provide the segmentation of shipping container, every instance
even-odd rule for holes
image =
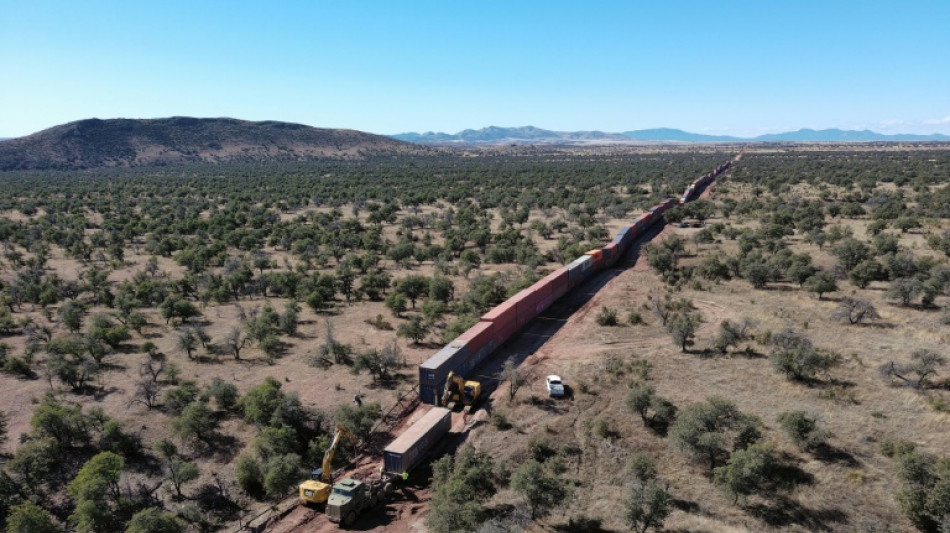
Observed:
[[[434,407],[408,428],[384,449],[384,469],[386,474],[401,476],[402,474],[407,473],[421,461],[426,455],[448,432],[451,427],[451,412],[447,409],[439,407]]]
[[[501,303],[487,312],[486,314],[481,317],[481,321],[494,322],[501,322],[508,323],[517,321],[517,308],[516,301],[510,298],[509,299]]]
[[[551,289],[551,303],[556,301],[567,293],[569,289],[569,272],[565,266],[556,270],[544,278],[545,280],[549,280],[549,286]]]
[[[605,266],[608,267],[612,266],[617,263],[620,255],[620,248],[615,244],[609,244],[603,248],[603,251],[605,259]]]
[[[573,288],[577,286],[587,279],[592,271],[593,261],[592,257],[585,255],[576,259],[565,267],[569,272],[569,287]]]
[[[420,386],[428,386],[439,395],[444,388],[449,373],[463,364],[469,357],[469,352],[465,341],[454,340],[419,366],[419,378]],[[431,403],[436,403],[438,399],[432,399]]]
[[[537,304],[542,297],[544,289],[533,286],[519,292],[513,298],[516,302],[517,308],[518,326],[522,327],[536,317],[538,313],[536,308]]]
[[[493,328],[494,345],[496,349],[506,342],[519,328],[517,317],[516,315],[508,321],[498,321],[492,322]]]
[[[437,391],[434,386],[422,384],[420,384],[419,389],[420,402],[431,405],[438,405],[442,391]]]
[[[584,254],[592,257],[593,262],[592,267],[596,272],[603,268],[604,259],[603,255],[603,251],[600,249],[596,249],[588,251]]]
[[[537,299],[535,303],[535,314],[538,315],[547,309],[560,295],[554,296],[554,288],[559,282],[563,283],[567,275],[567,271],[562,268],[549,274],[534,284],[530,289],[534,290],[537,295]]]
[[[470,357],[477,353],[485,346],[494,342],[493,331],[493,322],[480,322],[475,325],[457,337],[456,340],[466,342]]]

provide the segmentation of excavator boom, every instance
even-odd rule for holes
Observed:
[[[338,426],[330,445],[324,455],[321,472],[318,479],[312,479],[304,482],[299,485],[299,495],[301,500],[305,503],[311,503],[322,504],[326,502],[329,496],[332,486],[332,464],[335,453],[342,437],[346,437],[354,445],[358,444],[358,440],[341,422]]]

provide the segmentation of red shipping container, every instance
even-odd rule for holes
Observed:
[[[608,257],[606,265],[611,266],[615,264],[619,260],[620,249],[617,245],[612,243],[604,247],[604,254]]]
[[[492,328],[495,344],[495,349],[497,349],[515,333],[520,328],[516,317],[509,322],[501,322],[497,321],[492,323],[494,328]]]
[[[603,265],[603,252],[600,248],[586,252],[585,255],[592,256],[593,264],[592,268],[595,270],[599,270]]]
[[[493,341],[494,327],[493,322],[480,322],[457,337],[455,341],[467,342],[469,353],[474,354],[481,350],[487,344]]]
[[[549,287],[551,295],[550,298],[550,302],[545,308],[565,294],[569,291],[569,286],[568,282],[569,278],[569,273],[567,269],[563,267],[561,267],[548,275],[537,283],[544,283]]]
[[[517,322],[517,313],[516,298],[510,298],[489,311],[481,317],[481,321],[500,323]]]
[[[570,290],[569,279],[569,271],[565,268],[561,268],[550,275],[555,278],[551,286],[552,288],[552,293],[554,301],[555,301],[564,296]]]
[[[537,316],[536,306],[542,298],[543,289],[539,289],[533,286],[531,288],[525,289],[518,293],[513,299],[517,301],[517,315],[519,327],[523,326]]]

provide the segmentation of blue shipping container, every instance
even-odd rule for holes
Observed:
[[[419,393],[420,397],[420,401],[427,404],[434,405],[438,402],[440,393],[435,390],[432,386],[428,385],[420,384]]]
[[[449,372],[458,368],[469,355],[466,342],[457,340],[451,342],[419,366],[419,376],[420,386],[427,386],[436,391],[443,390]]]

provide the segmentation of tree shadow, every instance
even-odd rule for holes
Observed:
[[[211,483],[207,483],[197,488],[191,499],[196,502],[201,509],[212,513],[216,516],[225,521],[232,521],[237,520],[241,511],[241,507],[227,495],[226,491],[217,485]]]
[[[828,444],[824,444],[816,448],[814,452],[815,458],[823,462],[830,463],[836,463],[851,467],[859,467],[861,464],[854,455],[844,449],[838,448]]]
[[[700,506],[697,502],[675,498],[672,498],[670,502],[673,507],[684,512],[694,514],[700,512]]]
[[[599,518],[595,518],[583,516],[578,516],[569,518],[567,523],[563,524],[554,525],[551,529],[556,532],[563,533],[606,533],[612,530],[603,529],[602,524],[603,520]]]
[[[744,506],[748,512],[772,527],[783,527],[796,525],[805,528],[810,531],[830,531],[834,528],[830,524],[840,524],[849,522],[847,515],[838,508],[822,509],[811,509],[785,496],[776,495],[766,504],[755,504]]]
[[[801,469],[796,463],[796,458],[786,453],[782,453],[778,462],[773,471],[773,478],[774,488],[779,489],[791,489],[803,485],[813,485],[816,481],[812,474]]]

